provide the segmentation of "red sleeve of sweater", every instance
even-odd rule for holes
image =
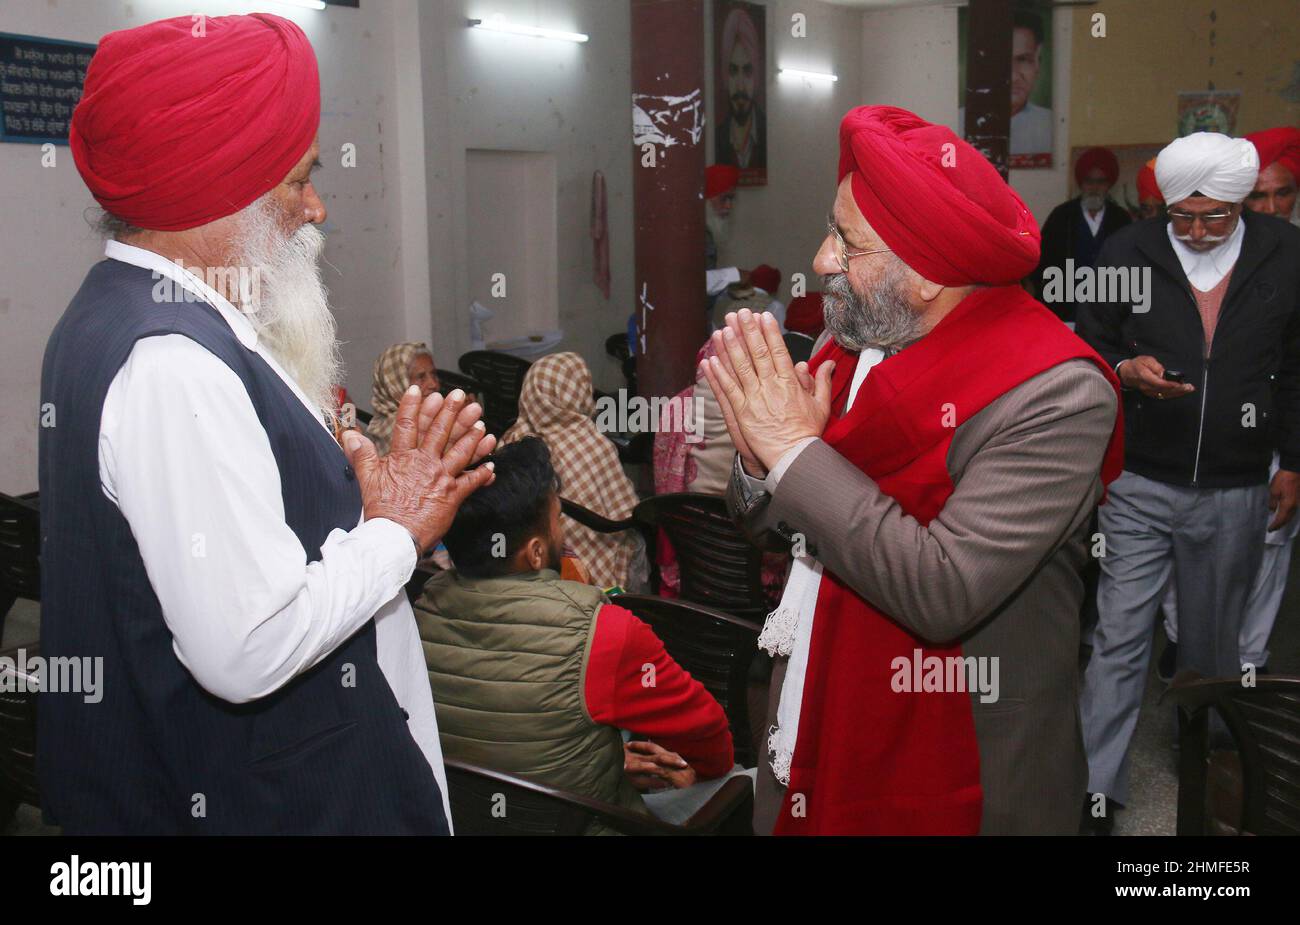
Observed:
[[[589,714],[595,722],[627,730],[679,754],[694,767],[700,779],[716,778],[729,772],[734,766],[733,744],[725,713],[716,700],[668,655],[662,643],[649,627],[624,608],[606,603],[598,611],[586,672],[584,692]]]

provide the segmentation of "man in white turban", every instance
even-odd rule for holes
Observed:
[[[1156,610],[1171,581],[1179,602],[1178,670],[1190,669],[1208,677],[1236,677],[1241,670],[1237,633],[1263,549],[1262,522],[1277,530],[1294,518],[1300,484],[1300,289],[1295,268],[1300,262],[1300,230],[1273,216],[1243,212],[1243,201],[1255,186],[1260,160],[1252,142],[1214,133],[1198,133],[1173,141],[1158,156],[1154,170],[1169,215],[1138,222],[1112,236],[1103,247],[1097,267],[1129,282],[1125,292],[1098,286],[1106,297],[1079,307],[1079,333],[1114,367],[1125,388],[1125,467],[1098,513],[1104,541],[1094,649],[1081,692],[1081,714],[1090,775],[1085,828],[1108,833],[1114,808],[1128,802],[1127,753],[1142,701]],[[1270,463],[1276,451],[1279,465],[1270,477]]]

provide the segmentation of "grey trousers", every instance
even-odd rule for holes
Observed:
[[[1089,793],[1101,793],[1122,804],[1128,802],[1128,751],[1142,701],[1157,610],[1172,573],[1179,603],[1178,670],[1190,669],[1210,678],[1239,676],[1238,636],[1247,598],[1263,552],[1263,536],[1259,526],[1267,514],[1267,485],[1228,489],[1196,489],[1163,484],[1126,471],[1109,488],[1108,502],[1099,508],[1099,528],[1106,543],[1097,598],[1098,616],[1092,657],[1086,669],[1081,692],[1081,717],[1089,770]]]

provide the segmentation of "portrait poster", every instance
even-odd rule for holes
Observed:
[[[1182,137],[1197,132],[1215,132],[1228,135],[1235,135],[1237,119],[1241,95],[1240,91],[1191,91],[1178,93],[1178,136]]]
[[[1115,154],[1119,165],[1118,177],[1109,194],[1112,199],[1125,208],[1134,219],[1141,218],[1137,185],[1137,176],[1143,165],[1156,156],[1166,143],[1152,142],[1143,144],[1121,144],[1103,145]],[[1074,175],[1074,168],[1080,155],[1093,146],[1084,145],[1071,148],[1069,178],[1070,199],[1080,194]]]
[[[1049,10],[1017,5],[1013,11],[1011,76],[1011,115],[1009,149],[1009,167],[1013,169],[1048,169],[1053,166],[1052,57],[1051,14]],[[958,10],[959,100],[958,133],[965,137],[965,95],[967,84],[967,8]]]
[[[739,167],[739,185],[743,187],[762,186],[767,183],[767,128],[765,7],[741,0],[714,0],[714,62],[715,162]]]

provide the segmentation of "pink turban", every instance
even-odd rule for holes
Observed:
[[[96,200],[107,212],[140,228],[171,231],[193,228],[237,212],[279,184],[310,148],[320,123],[320,92],[316,58],[309,42],[298,25],[275,15],[258,13],[200,19],[182,16],[111,33],[103,37],[86,73],[83,95],[70,122],[70,145],[77,168]]]
[[[945,127],[931,124],[903,109],[885,106],[865,106],[852,109],[841,122],[839,180],[851,174],[854,199],[869,224],[895,254],[926,279],[947,286],[979,284],[1000,285],[1018,282],[1038,265],[1041,232],[1029,210],[982,154]]]

